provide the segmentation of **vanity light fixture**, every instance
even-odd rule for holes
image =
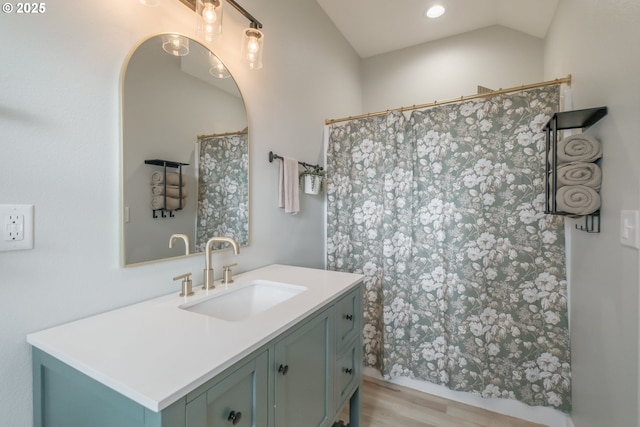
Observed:
[[[430,18],[437,18],[441,16],[445,13],[445,10],[444,6],[438,4],[433,6],[432,6],[426,10],[425,15]]]
[[[256,70],[262,68],[262,54],[263,50],[264,36],[260,29],[262,28],[262,24],[247,11],[234,0],[225,0],[246,18],[250,21],[250,26],[244,30],[242,39],[241,54],[242,58],[248,65],[250,70]]]
[[[174,34],[166,34],[162,36],[162,47],[164,51],[172,55],[177,56],[186,56],[189,52],[189,39],[183,36]]]
[[[264,36],[260,30],[256,27],[254,22],[251,22],[251,27],[244,30],[241,51],[241,55],[243,59],[248,65],[251,70],[262,68],[262,57]]]
[[[262,68],[262,55],[264,40],[264,34],[260,31],[262,24],[245,9],[234,0],[225,0],[245,17],[250,23],[249,27],[243,31],[241,51],[243,61],[247,63],[250,69],[254,70]],[[198,32],[204,36],[205,41],[211,42],[216,35],[222,33],[222,0],[179,0],[196,12],[198,23]]]
[[[196,0],[196,6],[197,26],[198,32],[202,34],[206,42],[211,42],[218,35],[222,32],[222,21],[223,15],[222,0]]]

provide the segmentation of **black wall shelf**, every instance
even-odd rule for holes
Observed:
[[[594,108],[555,113],[551,120],[547,125],[548,128],[552,121],[556,120],[556,129],[558,130],[580,128],[584,130],[588,129],[591,126],[596,123],[602,118],[607,115],[608,111],[607,107],[599,107]]]
[[[183,166],[189,165],[188,163],[184,163],[165,160],[154,159],[152,160],[145,160],[145,164],[147,164],[159,166],[163,166],[174,168],[179,168],[179,169]]]
[[[608,114],[607,106],[586,109],[569,111],[555,113],[545,126],[546,138],[545,173],[545,214],[559,215],[577,217],[574,214],[557,210],[557,202],[556,198],[557,188],[557,170],[558,166],[557,159],[558,131],[563,130],[580,128],[584,131],[586,130]],[[576,225],[576,229],[592,233],[600,233],[600,210],[584,216],[585,222],[583,226]]]
[[[166,219],[168,211],[168,217],[174,217],[174,211],[181,210],[182,208],[182,186],[183,182],[182,173],[182,167],[190,164],[186,163],[156,159],[144,160],[145,165],[146,164],[163,167],[164,178],[163,182],[164,188],[164,205],[166,208],[167,188],[167,180],[166,176],[167,172],[167,167],[178,169],[179,177],[179,208],[171,210],[172,209],[152,209],[153,219],[161,217]],[[157,215],[159,211],[160,216]]]

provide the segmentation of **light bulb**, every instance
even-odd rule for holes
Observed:
[[[206,41],[209,42],[213,41],[216,36],[222,32],[223,10],[221,0],[196,0],[196,6],[197,28],[199,34],[203,35]]]
[[[259,49],[259,43],[258,38],[254,36],[250,36],[248,39],[247,47],[249,52],[255,54]]]
[[[217,14],[215,10],[215,8],[213,4],[207,3],[204,7],[202,14],[203,19],[205,23],[210,24],[214,23],[217,19]]]

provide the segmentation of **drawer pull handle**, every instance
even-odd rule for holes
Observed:
[[[353,320],[353,315],[351,314],[345,314],[344,317],[346,320],[351,321]]]
[[[231,411],[229,415],[227,420],[233,424],[234,425],[236,425],[241,419],[242,414],[239,412]]]
[[[351,375],[353,373],[353,369],[351,368],[344,368],[344,372],[347,374]]]
[[[278,372],[282,374],[282,375],[286,375],[288,371],[288,365],[283,365],[281,364],[278,369]]]

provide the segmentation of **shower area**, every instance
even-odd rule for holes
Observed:
[[[528,405],[549,407],[568,413],[571,408],[571,379],[563,218],[545,214],[545,125],[560,108],[561,84],[545,84],[535,88],[437,105],[407,113],[395,111],[337,122],[327,126],[327,214],[326,261],[329,269],[364,274],[364,364],[388,379],[406,377],[489,398],[515,399]]]
[[[196,237],[195,246],[197,251],[204,252],[208,239],[212,236],[231,236],[241,245],[246,245],[249,239],[248,203],[249,197],[249,157],[248,134],[246,130],[241,131],[210,135],[202,135],[198,137],[197,150],[198,188],[198,200],[196,224]],[[215,243],[214,247],[218,249],[225,246],[221,243]]]

